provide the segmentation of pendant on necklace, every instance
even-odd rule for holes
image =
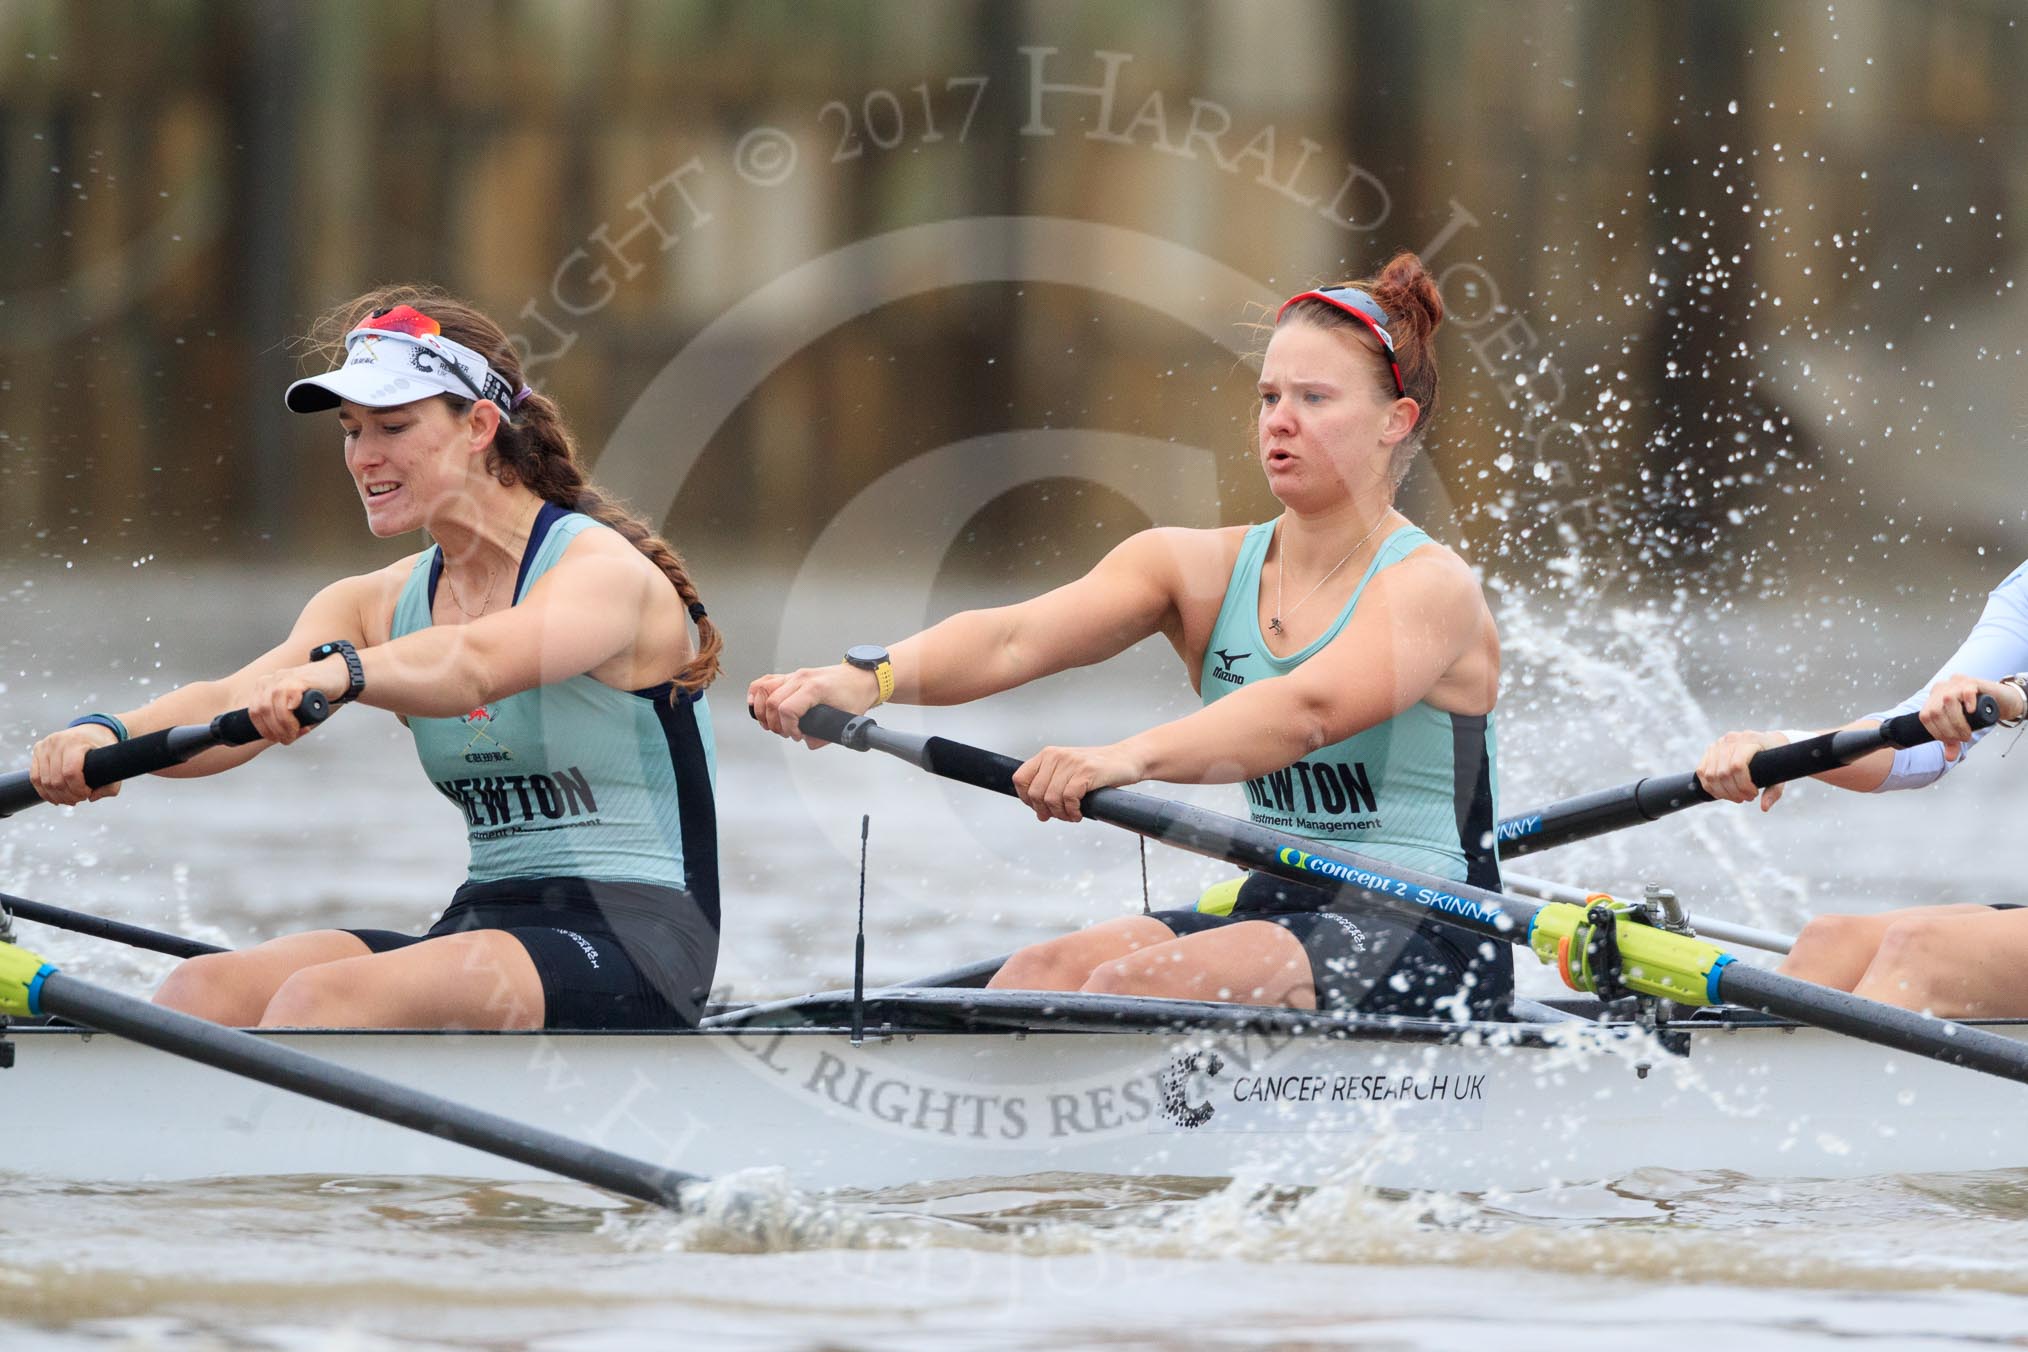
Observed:
[[[1283,631],[1283,627],[1279,617],[1271,617],[1269,623],[1269,628],[1270,632],[1278,634]]]

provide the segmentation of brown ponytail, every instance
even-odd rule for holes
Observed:
[[[1433,278],[1415,252],[1404,250],[1397,252],[1378,273],[1366,278],[1318,288],[1354,287],[1369,293],[1388,315],[1387,332],[1394,342],[1394,357],[1401,376],[1404,394],[1418,403],[1418,418],[1409,436],[1396,446],[1390,468],[1396,485],[1402,481],[1422,444],[1425,427],[1438,408],[1438,377],[1433,336],[1446,311]],[[1365,331],[1360,321],[1321,301],[1311,300],[1290,307],[1280,318],[1280,324],[1301,320],[1325,329],[1352,327]],[[1392,374],[1383,358],[1375,357],[1374,370],[1379,385],[1387,398],[1396,397]]]
[[[662,571],[678,594],[697,627],[697,652],[671,679],[679,693],[699,693],[718,676],[724,637],[707,615],[682,557],[645,519],[634,514],[589,481],[583,473],[575,440],[553,400],[533,390],[518,399],[512,415],[502,420],[489,453],[488,466],[502,485],[522,484],[550,503],[588,516],[617,531]],[[333,308],[313,324],[307,346],[336,365],[344,360],[343,336],[378,312],[402,305],[411,306],[440,324],[444,336],[480,353],[516,391],[526,388],[520,355],[499,325],[473,307],[433,287],[412,285],[383,286]],[[445,400],[462,413],[470,402],[446,395]]]

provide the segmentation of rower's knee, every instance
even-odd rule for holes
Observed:
[[[1830,913],[1812,917],[1800,930],[1792,947],[1792,953],[1821,950],[1844,952],[1859,942],[1864,923],[1859,917]]]
[[[1174,998],[1234,998],[1231,991],[1201,992],[1202,976],[1193,969],[1186,968],[1178,955],[1156,956],[1136,955],[1105,962],[1092,969],[1079,988],[1083,993],[1107,995],[1129,995]]]
[[[1938,917],[1915,915],[1898,919],[1886,928],[1863,983],[1872,994],[1908,1008],[1923,1009],[1936,1006],[1940,980],[1952,961],[1951,942],[1947,927]]]
[[[301,969],[287,978],[267,1003],[258,1020],[261,1027],[304,1028],[349,1026],[351,1020],[347,1018],[353,993],[351,978],[335,970],[341,964],[329,963]]]
[[[1152,994],[1145,974],[1146,962],[1131,963],[1126,960],[1115,960],[1103,963],[1090,970],[1078,988],[1083,993],[1107,995],[1135,995]]]
[[[184,960],[170,973],[152,997],[157,1005],[226,1025],[245,1026],[259,1021],[265,1001],[248,963],[239,954],[221,953],[195,956]]]
[[[1032,945],[1018,950],[1007,959],[990,983],[995,988],[1023,990],[1074,991],[1080,988],[1092,971],[1092,962],[1073,936]]]
[[[1875,921],[1862,917],[1832,913],[1811,918],[1799,932],[1779,970],[1802,980],[1849,989],[1873,958],[1876,939]]]

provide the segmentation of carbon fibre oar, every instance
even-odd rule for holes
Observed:
[[[1540,809],[1502,819],[1495,828],[1502,859],[1510,859],[1664,816],[1713,800],[1693,772],[1651,777],[1554,803]],[[1912,712],[1886,720],[1874,728],[1833,731],[1756,753],[1748,765],[1753,784],[1763,789],[1840,767],[1880,749],[1913,747],[1936,740]],[[1999,720],[1996,702],[1983,695],[1967,720],[1975,730],[1992,726]]]
[[[247,710],[241,709],[220,715],[209,724],[172,727],[87,753],[84,764],[85,782],[94,788],[174,766],[214,747],[244,745],[260,739]],[[216,945],[1,893],[0,908],[18,918],[181,958],[226,951]],[[0,819],[44,801],[32,787],[27,770],[0,774]],[[330,705],[321,692],[310,691],[303,697],[294,713],[304,727],[314,727],[330,716]]]
[[[246,745],[262,739],[245,708],[216,716],[208,725],[190,725],[167,728],[88,752],[84,759],[84,778],[93,789],[174,766],[215,747]],[[0,819],[43,802],[33,787],[27,770],[0,774]],[[306,692],[294,713],[303,727],[313,727],[324,721],[332,711],[321,691]]]
[[[185,958],[229,951],[217,945],[6,894],[0,892],[0,909],[16,918],[176,957]]]
[[[33,1017],[52,1015],[231,1073],[626,1196],[680,1210],[682,1186],[703,1181],[699,1176],[657,1166],[305,1054],[259,1037],[110,991],[62,973],[36,955],[11,944],[0,944],[0,1014]],[[17,1123],[32,1129],[33,1105],[17,1105]]]
[[[1124,789],[1103,788],[1084,795],[1082,814],[1198,854],[1312,886],[1337,888],[1381,909],[1529,948],[1579,990],[1594,991],[1610,976],[1629,990],[1690,1005],[1737,1004],[1895,1049],[2028,1084],[2028,1045],[1976,1027],[1926,1016],[1750,966],[1702,940],[1639,923],[1627,912],[1610,924],[1593,909],[1560,901],[1539,905],[1343,850],[1318,850],[1318,843],[1189,805]],[[943,777],[1012,796],[1017,760],[959,742],[885,729],[872,720],[819,704],[801,716],[804,734],[860,751],[880,750]]]

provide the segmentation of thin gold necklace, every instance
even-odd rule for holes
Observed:
[[[468,620],[478,618],[488,611],[501,578],[507,570],[503,567],[495,570],[492,574],[480,607],[477,611],[467,607],[448,567],[443,574],[443,580],[449,589],[451,598],[455,606]],[[538,499],[535,510],[529,517],[527,525],[532,527],[533,519],[540,514],[541,503]],[[521,536],[521,528],[517,527],[516,535]]]
[[[456,583],[448,569],[443,573],[443,580],[449,589],[451,598],[455,606],[468,620],[480,617],[490,605],[499,582],[500,577],[504,574],[505,568],[494,571],[479,610],[470,609],[463,600]]]
[[[1282,542],[1283,549],[1277,555],[1277,596],[1275,610],[1269,621],[1269,631],[1278,635],[1284,632],[1283,616],[1290,616],[1320,590],[1322,586],[1358,552],[1386,520],[1390,512],[1385,510],[1371,528],[1319,581],[1304,597],[1284,611],[1282,607],[1286,548],[1287,542],[1285,532]]]

